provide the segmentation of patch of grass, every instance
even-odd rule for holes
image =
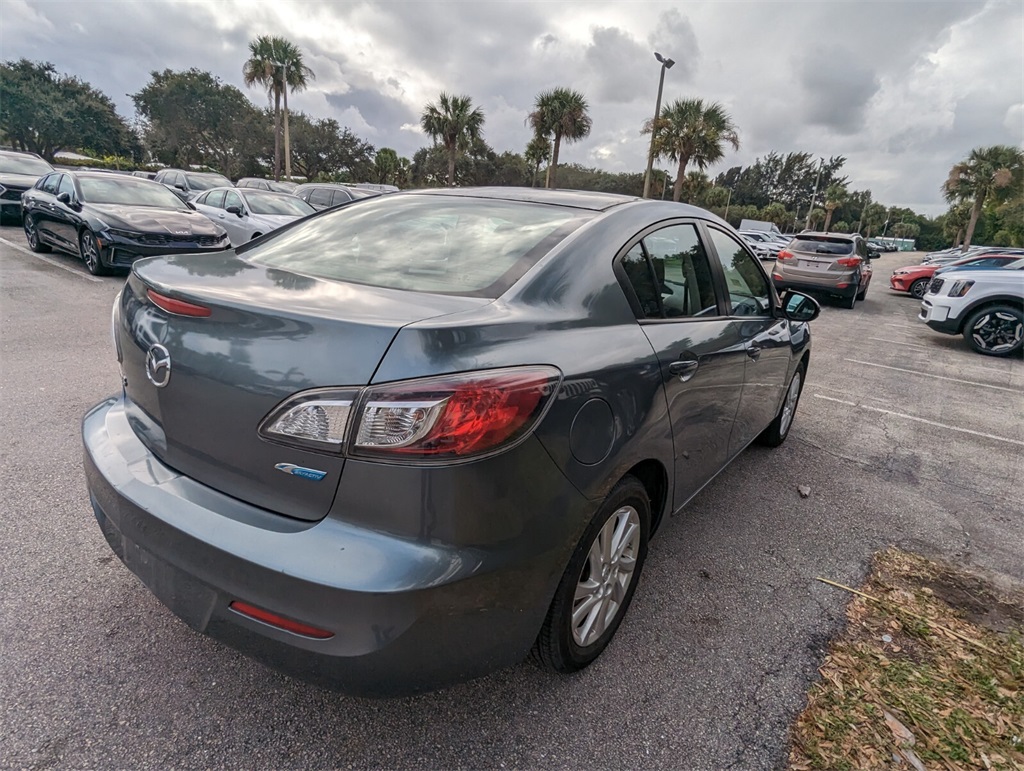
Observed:
[[[791,729],[790,770],[797,771],[824,769],[1001,769],[1024,771],[1024,596],[1006,597],[979,577],[892,548],[876,555],[870,576],[847,607],[848,626],[830,645],[819,680],[808,693],[808,704]]]

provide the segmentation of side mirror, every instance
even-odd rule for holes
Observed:
[[[868,259],[870,260],[877,259],[880,257],[880,253],[877,251],[872,250],[868,252]]]
[[[236,205],[226,207],[226,212],[229,213],[237,215],[235,216],[241,217],[243,216],[243,212],[242,208]]]
[[[820,312],[820,306],[818,302],[809,296],[795,291],[789,291],[784,295],[782,306],[783,315],[790,321],[799,322],[809,322],[817,318]]]
[[[198,211],[198,210],[195,204],[191,201],[185,201],[186,206],[193,211]]]
[[[184,184],[179,182],[174,184],[173,187],[184,192],[186,191],[185,185]]]
[[[70,206],[72,202],[71,194],[67,192],[62,192],[57,195],[57,201],[66,206]]]

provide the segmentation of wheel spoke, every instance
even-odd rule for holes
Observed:
[[[622,526],[620,527],[615,550],[612,559],[613,562],[618,562],[622,559],[624,554],[632,545],[633,540],[639,528],[639,524],[631,522],[628,518],[624,518]]]
[[[574,627],[578,627],[594,609],[595,605],[600,604],[601,598],[596,590],[583,595],[582,600],[579,604],[574,607],[572,615],[572,622]],[[578,588],[577,593],[578,599],[580,593]]]
[[[624,574],[628,576],[634,571],[636,564],[636,558],[630,555],[624,555],[619,561],[617,567],[620,575]]]

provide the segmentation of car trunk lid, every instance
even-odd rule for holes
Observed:
[[[122,293],[116,331],[128,413],[137,435],[161,461],[176,470],[219,491],[276,512],[306,520],[320,519],[329,511],[344,463],[342,455],[279,444],[262,439],[256,432],[263,419],[288,397],[308,389],[366,385],[397,332],[406,324],[467,309],[488,302],[478,298],[440,296],[331,281],[252,264],[229,252],[214,256],[190,255],[138,261]],[[207,315],[190,316],[190,307],[169,305],[160,296],[197,307]],[[280,473],[296,467],[324,473],[318,480],[315,474]]]

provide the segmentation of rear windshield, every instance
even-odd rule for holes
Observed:
[[[182,210],[187,208],[181,200],[167,188],[161,184],[133,177],[119,177],[111,175],[103,177],[79,177],[79,184],[83,201],[95,204],[117,204],[139,206],[148,206]]]
[[[253,214],[273,215],[304,216],[315,213],[316,210],[302,199],[286,194],[251,192],[246,192],[245,199]]]
[[[591,211],[532,203],[426,195],[406,195],[369,198],[296,224],[242,251],[246,257],[259,264],[328,279],[415,291],[496,298],[507,289],[558,242],[595,214]]]
[[[828,255],[848,255],[854,253],[854,246],[852,241],[845,239],[831,239],[824,236],[819,237],[797,236],[790,245],[791,250]]]
[[[233,187],[232,183],[225,177],[215,174],[204,174],[190,173],[185,176],[187,176],[190,188],[194,190],[206,190],[218,187]]]

